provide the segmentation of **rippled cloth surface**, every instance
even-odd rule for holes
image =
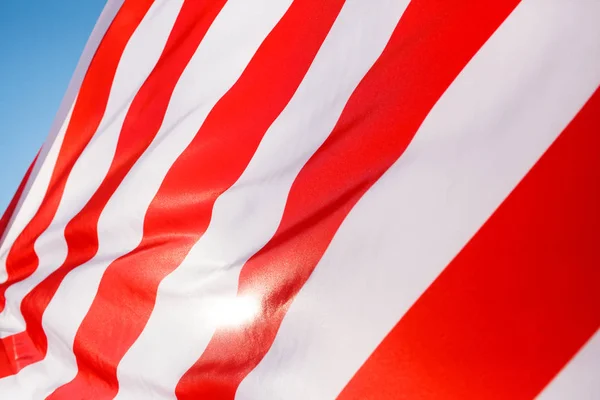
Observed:
[[[0,222],[0,398],[12,399],[298,399],[590,399],[600,397],[600,251],[600,2],[579,0],[502,0],[491,2],[444,0],[109,0],[88,42],[50,134]]]

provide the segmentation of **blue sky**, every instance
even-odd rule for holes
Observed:
[[[3,213],[27,168],[45,139],[87,39],[104,5],[106,0],[1,0],[0,5],[0,162],[0,215]]]

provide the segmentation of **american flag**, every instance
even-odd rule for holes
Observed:
[[[600,1],[594,0],[344,0],[109,0],[88,42],[49,135],[0,222],[0,398],[5,399],[205,399],[284,400],[359,399],[600,399]]]

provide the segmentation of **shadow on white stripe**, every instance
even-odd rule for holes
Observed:
[[[235,398],[240,400],[271,399],[334,399],[384,337],[492,213],[572,119],[600,83],[600,27],[595,16],[600,15],[600,2],[524,1],[476,55],[434,107],[403,156],[363,197],[345,220],[318,266],[289,309],[272,347],[264,359],[239,387]]]

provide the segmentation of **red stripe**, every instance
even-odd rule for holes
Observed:
[[[6,265],[8,280],[0,285],[0,312],[5,308],[5,291],[9,286],[26,278],[36,270],[39,261],[34,249],[34,244],[37,239],[49,226],[56,212],[66,184],[66,180],[71,171],[76,160],[87,145],[98,127],[104,113],[116,69],[122,53],[129,39],[152,3],[152,0],[127,0],[117,14],[103,38],[92,60],[84,78],[50,181],[47,191],[37,212],[15,241],[7,257]]]
[[[34,167],[39,156],[39,151],[27,171],[14,196],[0,221],[0,245],[2,244],[7,227],[13,215]],[[4,374],[10,374],[10,372],[14,363],[14,356],[7,354],[0,346],[0,377]]]
[[[0,245],[2,245],[4,239],[4,235],[8,226],[10,220],[11,220],[20,199],[31,174],[34,166],[39,156],[39,151],[38,153],[29,167],[18,188],[12,199],[0,220]]]
[[[597,91],[584,108],[482,228],[413,306],[364,364],[339,397],[345,399],[530,399],[535,397],[600,326],[600,253],[598,249],[600,226],[600,91]]]
[[[9,286],[24,279],[35,271],[39,261],[34,249],[34,243],[44,230],[48,227],[56,212],[69,174],[75,162],[95,132],[103,116],[114,76],[119,61],[126,44],[153,1],[126,0],[115,17],[99,45],[83,80],[79,93],[47,191],[37,212],[13,244],[6,261],[8,280],[0,286],[0,311],[4,308],[5,300],[4,293]],[[4,363],[0,364],[0,378],[15,373],[28,363],[32,353],[36,352],[28,340],[16,340],[4,338],[0,343],[0,359],[9,360],[9,364]]]
[[[281,223],[273,239],[243,266],[239,280],[238,296],[253,296],[263,304],[259,316],[241,329],[221,329],[216,332],[203,355],[179,382],[176,392],[179,399],[233,399],[239,383],[260,361],[271,345],[283,318],[293,298],[306,281],[325,251],[337,229],[353,206],[365,192],[402,154],[430,109],[474,54],[513,9],[517,1],[476,3],[457,1],[436,1],[425,0],[411,2],[382,55],[351,97],[336,127],[327,140],[303,168],[292,186]]]
[[[118,390],[116,371],[117,365],[144,328],[152,311],[160,281],[177,267],[208,226],[215,200],[240,177],[266,131],[288,103],[304,76],[343,4],[343,0],[323,2],[319,0],[296,0],[261,46],[236,84],[216,105],[186,151],[174,164],[149,208],[145,219],[143,240],[136,250],[112,263],[104,275],[97,295],[77,334],[74,345],[79,371],[75,379],[55,392],[51,399],[71,399],[75,396],[98,399],[113,398]],[[124,301],[128,307],[121,307]]]
[[[154,69],[136,95],[124,121],[117,145],[116,152],[108,172],[98,189],[86,205],[66,226],[65,237],[69,250],[65,262],[27,295],[23,300],[21,308],[27,327],[25,331],[1,340],[20,349],[18,356],[21,360],[18,366],[20,368],[43,359],[47,350],[47,339],[42,327],[42,315],[66,275],[75,268],[92,259],[98,250],[97,226],[102,211],[133,165],[153,141],[161,125],[172,93],[179,78],[224,2],[201,2],[187,0],[183,5],[162,53]]]

